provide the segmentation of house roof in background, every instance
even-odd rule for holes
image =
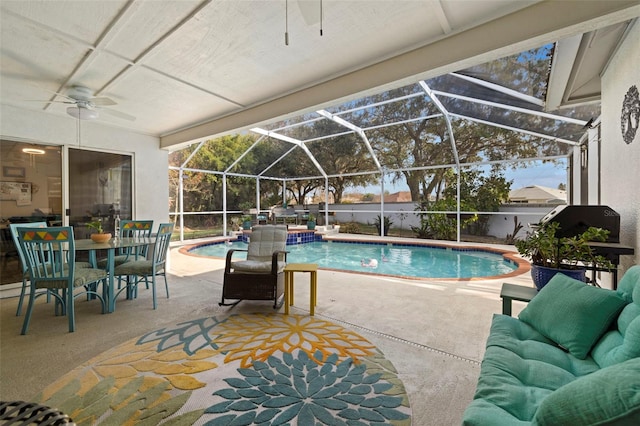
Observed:
[[[555,189],[537,185],[532,185],[509,191],[509,201],[514,202],[546,203],[557,203],[559,200],[566,204],[567,198],[567,194],[565,190]]]

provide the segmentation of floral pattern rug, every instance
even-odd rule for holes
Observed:
[[[404,387],[393,366],[378,349],[360,335],[337,324],[310,316],[273,314],[244,314],[196,319],[152,332],[107,351],[75,369],[45,389],[35,400],[65,412],[79,425],[99,424],[110,425],[251,425],[411,425],[411,411]]]

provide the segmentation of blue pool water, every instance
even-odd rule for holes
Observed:
[[[478,250],[460,250],[445,248],[404,245],[333,242],[317,242],[287,246],[287,261],[291,263],[316,263],[321,268],[409,277],[430,278],[462,278],[485,277],[507,274],[518,268],[516,264],[504,258],[501,254]],[[230,248],[246,249],[248,244],[241,242],[234,242],[230,245],[225,243],[201,245],[189,251],[191,253],[203,256],[224,257]],[[377,259],[377,267],[362,266],[362,260],[369,261],[369,259]],[[246,253],[234,253],[234,259],[246,258]]]

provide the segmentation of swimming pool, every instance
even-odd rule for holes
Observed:
[[[321,268],[352,272],[397,276],[411,278],[442,278],[465,279],[492,277],[511,274],[518,270],[518,264],[513,260],[507,258],[500,253],[479,249],[411,245],[383,243],[363,243],[330,241],[328,242],[314,242],[287,246],[287,261],[291,263],[316,263]],[[230,244],[222,242],[202,244],[189,248],[188,253],[200,256],[225,257],[229,249],[247,249],[247,244],[243,242],[234,242]],[[377,260],[377,267],[363,266],[363,261],[367,262],[371,259]],[[234,259],[246,258],[246,253],[234,253]]]

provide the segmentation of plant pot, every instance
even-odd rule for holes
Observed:
[[[111,239],[112,235],[111,233],[104,233],[100,234],[96,233],[95,234],[91,234],[90,237],[95,243],[105,243]]]
[[[550,279],[558,273],[561,273],[565,275],[583,282],[585,281],[585,269],[578,269],[572,270],[552,268],[535,265],[531,264],[531,275],[534,283],[539,292],[547,283],[548,283]]]
[[[251,221],[245,221],[244,223],[243,221],[242,228],[245,230],[250,230],[251,228]]]
[[[316,222],[314,221],[307,221],[307,229],[310,230],[314,230],[316,226]]]

